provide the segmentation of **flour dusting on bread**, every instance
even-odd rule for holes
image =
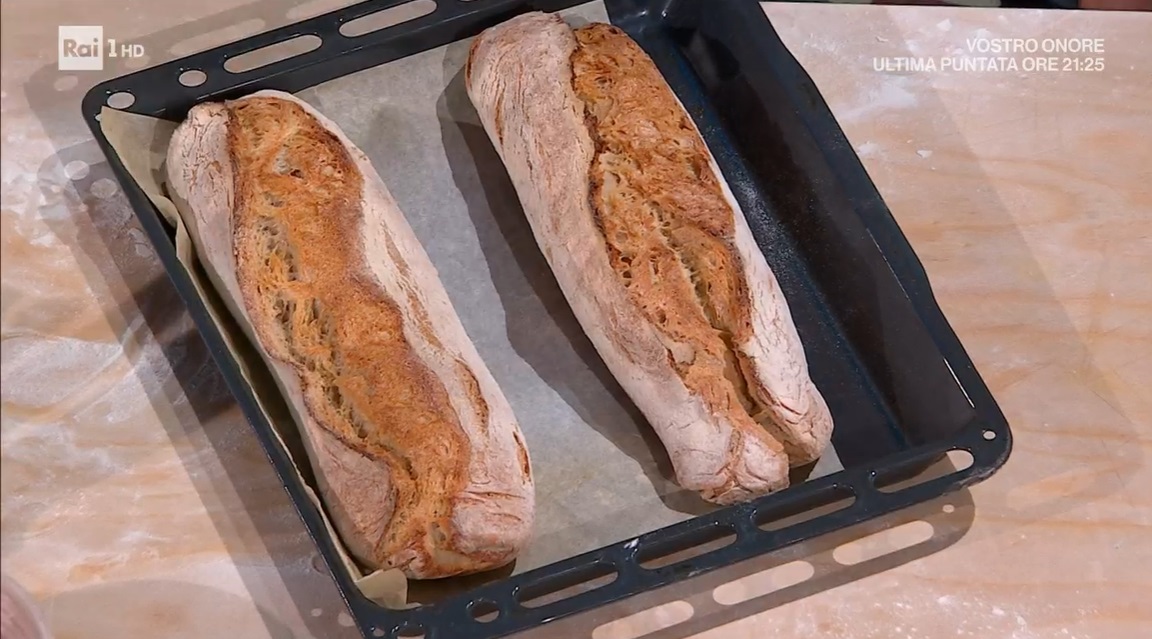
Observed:
[[[329,120],[292,95],[262,91],[236,101],[196,106],[175,134],[169,152],[170,185],[192,214],[198,251],[217,286],[268,362],[300,423],[325,503],[346,546],[360,561],[374,568],[399,568],[412,578],[436,578],[495,568],[512,561],[530,536],[534,506],[532,474],[522,435],[507,402],[464,331],[421,245],[364,154]]]
[[[669,452],[680,484],[719,504],[739,501],[787,487],[789,467],[813,462],[828,444],[833,423],[825,403],[809,378],[804,353],[782,293],[701,136],[650,58],[619,28],[599,23],[572,29],[557,16],[531,12],[488,30],[473,43],[466,79],[471,98],[516,187],[530,225],[573,310],[610,369],[652,425]]]

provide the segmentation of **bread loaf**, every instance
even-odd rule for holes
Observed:
[[[785,299],[738,206],[697,129],[648,56],[620,28],[594,23],[574,30],[555,14],[529,13],[487,30],[474,40],[466,71],[467,91],[514,184],[533,232],[578,320],[619,382],[650,422],[670,454],[679,484],[721,505],[744,500],[788,486],[789,467],[815,461],[829,442],[833,422],[824,400],[809,377],[805,355]]]
[[[367,159],[332,122],[291,94],[263,91],[238,100],[196,106],[173,136],[167,160],[170,193],[189,219],[198,255],[210,278],[271,369],[298,421],[318,480],[321,497],[347,549],[369,568],[397,568],[416,579],[447,577],[498,567],[511,561],[530,537],[534,508],[533,479],[526,447],[509,405],[464,330],[433,267],[403,215]]]

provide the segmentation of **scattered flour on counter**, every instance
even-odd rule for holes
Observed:
[[[1039,636],[1032,632],[1029,628],[1026,620],[1018,614],[1014,617],[1018,628],[1013,631],[1010,639],[1034,639]]]
[[[801,636],[808,635],[834,637],[852,635],[883,637],[894,639],[920,639],[926,636],[923,625],[938,625],[950,629],[951,636],[985,639],[1036,639],[1041,636],[1024,618],[1036,610],[1032,607],[1013,609],[999,601],[993,601],[976,591],[909,587],[894,580],[892,584],[879,599],[889,601],[882,603],[860,601],[844,608],[819,605],[801,608],[800,614],[782,617],[787,622],[779,630],[780,636]],[[863,618],[870,620],[862,626],[858,620]]]
[[[813,40],[805,41],[804,47],[813,50],[828,54],[835,54],[839,53],[839,45],[835,40],[829,39],[823,40]]]
[[[950,31],[952,27],[952,22],[948,19],[946,19],[936,24],[936,28],[941,31],[945,32]]]
[[[915,78],[908,76],[876,74],[872,76],[880,81],[879,86],[872,86],[860,94],[840,114],[840,122],[850,122],[859,120],[893,111],[908,109],[916,106],[918,101],[915,95],[910,89]]]
[[[932,151],[928,150],[921,149],[916,152],[922,158],[928,159],[932,155]]]
[[[66,337],[57,337],[47,340],[40,337],[6,340],[5,359],[6,378],[1,393],[5,404],[13,403],[28,408],[47,408],[62,401],[79,389],[85,389],[115,366],[123,354],[123,346],[117,342],[98,342]],[[50,385],[44,380],[54,380]]]
[[[29,244],[39,247],[47,247],[52,246],[58,243],[57,239],[53,234],[46,232],[42,232],[31,236],[29,239]]]
[[[878,143],[867,141],[857,147],[856,151],[860,157],[868,157],[878,155],[881,149],[880,145]]]
[[[132,419],[151,409],[147,396],[147,391],[134,368],[126,368],[123,376],[99,397],[77,410],[77,417],[99,423],[113,425],[129,423]],[[166,372],[159,381],[165,381],[169,378]]]
[[[77,442],[77,429],[54,425],[31,428],[5,427],[3,439],[5,460],[27,464],[38,469],[43,474],[49,476],[59,473],[76,474],[88,473],[102,476],[125,471],[125,464],[114,448],[89,445],[87,441]]]

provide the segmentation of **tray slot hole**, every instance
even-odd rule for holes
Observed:
[[[877,472],[873,481],[876,488],[885,493],[893,493],[965,470],[973,464],[974,460],[972,454],[965,450],[954,449],[931,460],[913,460],[908,464]]]
[[[850,487],[842,486],[834,486],[827,490],[810,495],[805,498],[788,502],[777,506],[768,506],[757,511],[754,516],[754,524],[765,531],[778,531],[840,511],[852,506],[856,499],[855,494]]]
[[[111,108],[121,110],[129,108],[135,101],[135,97],[132,93],[125,91],[119,91],[109,95],[106,101],[107,105]]]
[[[720,549],[732,544],[737,538],[734,526],[727,524],[716,524],[711,526],[678,535],[668,539],[651,542],[642,546],[637,554],[637,561],[643,568],[652,570],[676,564]]]
[[[997,435],[994,431],[990,430],[984,430],[982,434],[983,439],[987,441],[992,441],[996,439]]]
[[[475,620],[482,623],[489,623],[496,620],[500,614],[499,606],[494,602],[486,599],[478,599],[469,604],[468,611]]]
[[[594,629],[592,633],[592,639],[636,639],[662,631],[690,620],[694,615],[695,611],[692,605],[685,601],[672,601],[641,612],[606,623]]]
[[[435,0],[413,0],[404,4],[381,10],[352,20],[342,25],[339,30],[341,35],[351,38],[359,37],[379,30],[395,26],[433,13],[437,7]]]
[[[224,68],[231,73],[243,73],[316,50],[322,45],[322,39],[315,35],[307,34],[298,36],[227,59],[224,64]]]
[[[902,524],[890,529],[871,534],[859,539],[840,545],[833,550],[833,559],[838,563],[845,566],[852,566],[874,560],[886,555],[893,554],[930,541],[935,533],[934,527],[928,521],[918,520]]]
[[[535,582],[521,588],[515,597],[518,603],[527,608],[539,608],[610,584],[616,581],[618,574],[616,567],[610,563],[601,561],[587,566],[581,566]]]
[[[713,598],[717,603],[727,606],[735,605],[795,586],[812,578],[816,572],[812,564],[806,561],[794,561],[789,563],[764,570],[717,587],[713,592]]]
[[[295,5],[287,11],[286,17],[292,22],[297,22],[352,5],[357,4],[364,0],[312,0]]]
[[[202,85],[207,80],[207,76],[203,71],[196,69],[190,69],[181,73],[178,78],[179,83],[186,87],[194,87]]]
[[[193,36],[171,46],[168,51],[179,58],[199,52],[235,42],[260,32],[265,27],[263,19],[253,18],[215,30]]]

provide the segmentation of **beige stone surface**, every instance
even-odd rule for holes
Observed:
[[[1007,466],[984,484],[893,517],[552,625],[525,637],[679,638],[842,637],[1134,638],[1152,624],[1152,496],[1152,198],[1152,15],[773,4],[766,9],[784,41],[811,73],[929,272],[937,298],[1012,423],[1017,447]],[[45,0],[3,3],[2,422],[2,566],[37,598],[56,637],[353,637],[350,620],[269,465],[229,394],[78,116],[78,97],[98,78],[123,73],[120,66],[70,79],[54,70],[57,24],[103,24],[109,37],[150,42],[151,63],[212,41],[190,37],[224,27],[223,40],[300,17],[292,2],[221,0],[159,5],[138,0],[114,3]],[[968,38],[1103,38],[1103,71],[997,72],[876,71],[873,57],[965,55]],[[885,539],[864,536],[886,528],[893,532]]]

